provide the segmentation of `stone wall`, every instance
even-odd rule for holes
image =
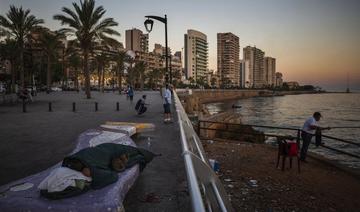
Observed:
[[[192,95],[182,95],[181,98],[183,100],[183,104],[185,109],[188,114],[192,114],[197,112],[201,112],[203,108],[202,109],[202,104],[206,103],[217,102],[236,99],[247,98],[259,96],[270,96],[274,93],[272,91],[264,90],[201,90],[197,91],[193,91]]]

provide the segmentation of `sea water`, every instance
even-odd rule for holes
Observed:
[[[272,97],[258,97],[231,101],[210,103],[205,105],[209,112],[213,114],[225,111],[230,111],[241,114],[243,124],[264,125],[277,126],[282,127],[301,128],[306,119],[312,116],[315,111],[319,111],[322,115],[319,125],[325,127],[360,126],[360,93],[324,93],[322,94],[313,94],[291,95]],[[335,160],[352,167],[360,168],[360,159],[342,155],[320,147],[318,148],[311,148],[311,150],[328,158]],[[332,129],[328,131],[323,131],[323,135],[327,135],[358,143],[360,143],[360,129]],[[323,138],[326,145],[346,151],[360,156],[360,147],[353,145]],[[257,129],[267,133],[296,136],[296,131],[280,130],[257,128]],[[232,105],[238,105],[242,108],[232,108]]]

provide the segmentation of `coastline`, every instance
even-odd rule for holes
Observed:
[[[357,191],[347,192],[350,188],[360,188],[360,170],[348,167],[345,165],[322,156],[315,153],[309,153],[309,158],[310,164],[301,164],[302,168],[302,173],[298,175],[297,171],[296,159],[294,159],[293,169],[288,169],[288,161],[287,168],[283,173],[275,168],[275,160],[277,153],[277,149],[270,145],[254,142],[248,142],[242,137],[238,137],[235,141],[229,137],[224,139],[216,138],[215,132],[211,131],[210,136],[211,142],[207,139],[203,141],[204,148],[208,157],[219,161],[220,165],[220,170],[219,175],[232,201],[234,208],[241,210],[249,211],[260,210],[301,211],[305,210],[314,211],[324,210],[331,211],[351,211],[355,210],[359,207],[358,203],[351,201],[351,197],[355,195],[360,195]],[[193,101],[189,107],[196,105],[193,109],[191,114],[200,120],[206,120],[224,122],[237,123],[241,124],[241,117],[238,113],[235,117],[231,118],[231,112],[224,112],[211,115],[204,106],[204,104],[216,102],[224,102],[239,99],[258,97],[268,97],[288,95],[315,94],[319,94],[319,92],[279,92],[274,95],[268,92],[255,91],[252,93],[236,92],[239,94],[224,91],[218,92],[207,97],[205,95],[209,92],[195,91],[191,99],[185,97],[183,102],[184,106],[188,101]],[[258,188],[253,188],[248,182],[253,179],[258,181]],[[222,130],[221,124],[213,124],[204,127],[218,128]],[[346,94],[346,92],[321,92],[321,94]],[[203,139],[209,135],[210,130],[202,130]],[[280,195],[274,195],[272,191],[280,191],[275,193],[286,192],[286,197]],[[299,202],[298,199],[305,199],[310,203],[307,205]],[[333,179],[324,179],[330,174]],[[291,179],[296,179],[297,183],[293,183]],[[279,182],[284,183],[279,186]],[[297,189],[292,189],[293,185]],[[288,202],[283,205],[283,201]],[[196,107],[200,109],[195,111]],[[268,155],[264,154],[266,151]]]
[[[314,94],[322,94],[328,92],[320,91],[322,92],[316,91],[279,91],[265,90],[267,89],[261,90],[253,90],[249,89],[245,90],[228,90],[212,89],[210,90],[193,90],[190,92],[178,92],[178,95],[182,102],[186,112],[191,115],[193,114],[198,115],[204,110],[204,104],[218,102],[240,99],[256,97],[271,97],[289,95]]]

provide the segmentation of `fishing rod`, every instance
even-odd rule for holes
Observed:
[[[342,126],[338,127],[329,127],[332,129],[359,129],[360,127],[360,126]]]

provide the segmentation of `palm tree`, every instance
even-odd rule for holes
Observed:
[[[30,15],[30,9],[23,10],[23,7],[18,8],[11,4],[9,12],[5,15],[7,16],[0,15],[0,24],[3,28],[2,30],[2,34],[6,34],[10,37],[14,38],[16,40],[19,51],[20,75],[21,86],[23,89],[25,85],[24,78],[24,44],[26,40],[32,31],[37,28],[41,24],[45,22],[41,19],[37,19],[34,15]]]
[[[105,69],[106,65],[109,61],[110,58],[106,52],[107,51],[103,49],[99,51],[98,51],[96,55],[95,54],[95,59],[97,64],[98,72],[98,86],[100,91],[104,91],[104,87],[105,73]]]
[[[136,64],[135,68],[138,73],[138,80],[140,83],[140,90],[143,90],[144,88],[145,75],[146,69],[146,62],[140,62]]]
[[[79,76],[78,69],[81,65],[81,59],[79,55],[75,53],[70,55],[68,60],[69,62],[70,68],[71,66],[74,70],[75,76],[74,75],[75,89],[77,91],[79,91],[79,85],[78,78]]]
[[[58,51],[63,45],[63,44],[60,39],[64,38],[64,34],[57,32],[51,32],[51,31],[47,29],[43,29],[41,32],[39,39],[40,45],[42,49],[47,57],[47,93],[51,92],[52,76],[51,66],[53,62],[53,59],[55,59]]]
[[[90,75],[88,66],[89,54],[91,50],[92,43],[96,40],[114,40],[107,36],[112,35],[120,35],[119,33],[111,28],[119,24],[112,19],[114,18],[108,18],[102,19],[106,11],[102,6],[96,7],[95,9],[95,0],[83,0],[85,1],[80,1],[80,5],[74,2],[73,5],[75,11],[72,10],[66,7],[63,7],[62,10],[66,15],[61,15],[59,14],[54,16],[54,20],[60,20],[62,25],[67,25],[71,28],[67,28],[63,29],[74,35],[75,35],[80,44],[83,53],[84,63],[85,87],[87,98],[91,98],[90,89]]]
[[[160,82],[163,77],[164,77],[165,69],[154,69],[150,71],[146,74],[146,75],[148,79],[148,84],[149,88],[156,89],[157,89]]]
[[[116,68],[116,72],[118,88],[119,94],[121,94],[122,86],[123,74],[124,76],[125,63],[130,63],[131,61],[131,57],[124,51],[119,51],[114,55],[113,59],[116,63],[117,64]]]

